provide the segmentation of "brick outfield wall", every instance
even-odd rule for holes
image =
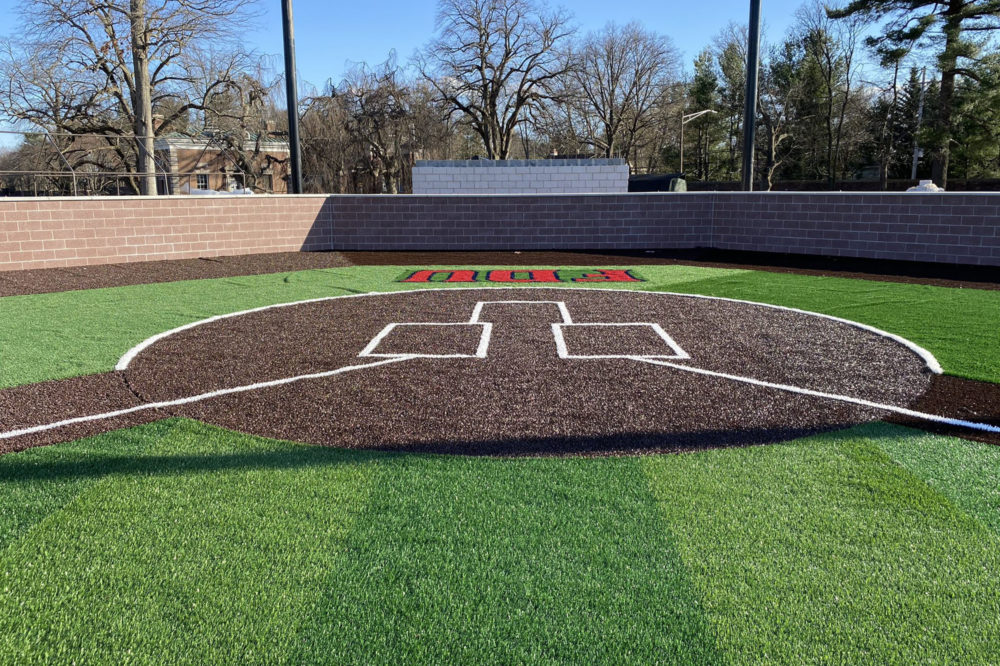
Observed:
[[[687,193],[683,194],[446,196],[300,196],[43,199],[0,199],[0,270],[8,270],[302,250],[412,250],[623,249],[712,248],[1000,266],[1000,194]]]
[[[13,270],[290,251],[328,249],[332,244],[330,219],[325,211],[326,197],[251,196],[241,197],[171,197],[48,198],[0,199],[0,270]]]

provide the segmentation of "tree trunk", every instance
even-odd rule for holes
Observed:
[[[395,171],[386,170],[384,174],[384,192],[388,194],[398,194],[398,183]]]
[[[962,0],[951,0],[945,16],[945,25],[943,29],[945,37],[945,48],[940,60],[941,71],[940,102],[937,132],[938,142],[932,157],[932,179],[939,187],[946,188],[950,155],[950,146],[952,135],[952,111],[957,62],[956,52],[961,35],[961,19],[956,16],[963,8]]]
[[[892,84],[892,99],[886,119],[882,127],[882,134],[881,138],[882,150],[879,173],[880,191],[887,191],[887,186],[889,165],[894,153],[893,143],[894,117],[898,102],[898,75],[901,61],[897,59],[894,63],[894,70]]]
[[[134,88],[133,96],[134,130],[137,152],[137,164],[140,175],[140,194],[155,196],[157,192],[154,157],[153,122],[151,104],[151,90],[146,29],[146,0],[130,0],[131,42],[132,49]]]

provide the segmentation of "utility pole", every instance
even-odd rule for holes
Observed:
[[[297,78],[295,58],[293,20],[291,0],[282,0],[282,15],[284,46],[284,55],[287,107],[289,130],[289,142],[291,166],[289,183],[290,193],[301,194],[303,190],[302,184],[300,142],[299,138],[298,113]]]
[[[921,125],[925,99],[926,85],[926,67],[922,68],[921,89],[919,100],[916,127],[914,134],[913,145],[913,152],[911,170],[911,180],[917,180],[917,173],[918,161],[922,151],[918,145],[918,135]]]
[[[751,0],[748,37],[744,124],[744,143],[742,173],[742,191],[753,191],[753,183],[756,110],[759,60],[760,26],[761,4],[760,0]]]

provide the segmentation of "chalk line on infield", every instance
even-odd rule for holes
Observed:
[[[468,322],[393,322],[384,327],[365,347],[357,356],[362,357],[374,357],[395,358],[399,357],[422,358],[486,358],[493,330],[493,322],[482,322],[483,306],[494,304],[509,305],[556,305],[563,322],[554,322],[551,326],[558,357],[564,359],[629,359],[639,355],[631,354],[573,355],[569,353],[562,327],[647,327],[662,340],[671,353],[640,355],[645,358],[687,360],[691,358],[657,322],[595,322],[579,323],[574,321],[565,302],[561,301],[495,300],[476,302]],[[425,326],[445,327],[480,326],[482,330],[475,354],[410,352],[400,353],[377,352],[378,345],[398,327],[412,327]]]
[[[521,304],[534,305],[545,304],[556,305],[565,324],[572,324],[573,320],[564,301],[539,301],[517,300],[494,300],[490,301],[479,301],[475,306],[471,317],[468,323],[480,323],[480,319],[482,312],[484,306],[490,304]]]
[[[638,356],[632,356],[631,360],[668,367],[692,373],[715,377],[758,386],[799,394],[845,402],[938,423],[988,432],[1000,433],[1000,426],[944,417],[893,405],[875,402],[843,395],[824,392],[745,377],[683,365],[667,361]]]
[[[459,322],[455,323],[447,322],[396,322],[388,324],[379,334],[378,333],[358,355],[360,357],[405,358],[486,358],[488,348],[492,333],[493,324],[486,322]],[[480,338],[475,354],[444,354],[422,353],[376,353],[375,350],[385,337],[397,328],[408,326],[430,326],[443,327],[466,326],[481,326]]]
[[[658,323],[650,322],[611,323],[602,322],[598,323],[555,323],[551,325],[557,348],[558,356],[563,359],[625,359],[644,358],[686,360],[691,358]],[[563,327],[632,327],[634,326],[649,327],[667,346],[674,353],[666,354],[636,355],[632,354],[570,355],[563,331]]]
[[[302,375],[213,391],[183,398],[139,405],[132,407],[99,414],[77,417],[42,425],[27,427],[0,433],[0,440],[32,434],[70,425],[118,417],[142,411],[166,408],[188,404],[222,396],[284,385],[306,380],[324,378],[357,370],[375,367],[412,359],[412,356],[401,356],[359,365],[346,366],[333,370]]]

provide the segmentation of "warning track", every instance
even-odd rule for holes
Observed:
[[[57,441],[175,414],[258,435],[329,446],[467,454],[520,455],[662,452],[781,441],[815,432],[886,418],[885,405],[904,411],[927,391],[937,361],[920,348],[871,329],[814,314],[736,301],[649,292],[540,288],[428,290],[334,298],[266,308],[206,320],[151,339],[122,358],[121,372],[100,376],[104,408],[81,396],[58,418],[32,417],[0,425],[0,430],[71,420],[64,426],[26,433],[20,438],[32,444]],[[0,392],[0,403],[23,403],[28,396],[41,400],[63,381]],[[86,394],[98,377],[65,382],[69,396]],[[106,424],[81,419],[104,412]]]

